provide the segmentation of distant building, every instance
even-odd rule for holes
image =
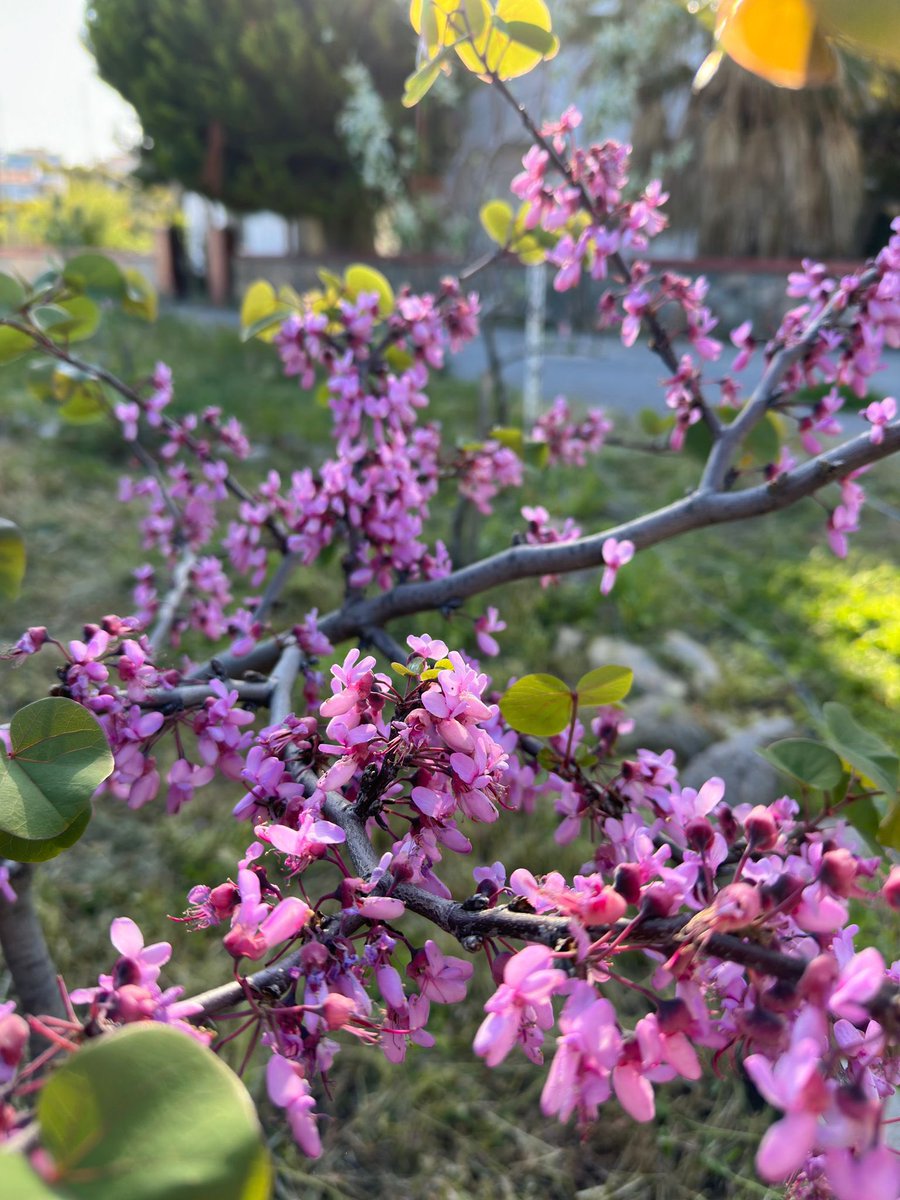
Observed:
[[[15,152],[0,152],[0,201],[13,202],[29,201],[51,192],[61,190],[64,180],[61,170],[61,157],[42,150],[23,150]]]

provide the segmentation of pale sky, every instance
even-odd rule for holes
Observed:
[[[80,40],[87,0],[0,0],[0,149],[10,151],[39,148],[61,155],[67,164],[89,163],[108,158],[135,145],[141,133],[134,111],[115,91],[98,79],[93,59]]]

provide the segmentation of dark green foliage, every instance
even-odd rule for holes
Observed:
[[[395,0],[153,0],[95,0],[87,14],[88,38],[102,76],[136,108],[146,136],[140,174],[153,181],[174,181],[222,202],[235,211],[272,210],[289,217],[320,217],[331,240],[364,245],[371,227],[374,199],[365,189],[335,125],[347,94],[341,71],[353,60],[367,65],[378,93],[385,99],[392,127],[399,131],[404,122],[399,101],[412,49],[404,5]]]

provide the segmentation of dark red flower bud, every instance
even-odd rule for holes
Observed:
[[[775,847],[778,837],[778,829],[775,819],[768,808],[758,804],[751,810],[746,819],[744,825],[745,832],[751,851],[760,852],[767,852]]]
[[[691,820],[686,826],[685,830],[688,846],[699,853],[705,852],[712,846],[715,834],[713,827],[707,818],[699,817]]]
[[[823,857],[821,864],[821,881],[836,894],[842,897],[847,897],[852,893],[857,871],[856,861],[850,851],[846,849],[836,849],[828,851]]]
[[[503,982],[503,974],[505,967],[513,955],[508,952],[504,952],[495,956],[491,963],[491,973],[495,984],[499,987]]]
[[[688,1033],[694,1023],[685,1001],[677,998],[660,1001],[657,1008],[657,1017],[660,1030],[664,1035],[669,1036],[680,1033]]]
[[[637,904],[640,898],[641,876],[639,865],[627,863],[618,866],[615,873],[613,885],[616,890],[625,900],[629,904]]]
[[[762,1005],[772,1012],[785,1013],[793,1011],[799,1006],[799,998],[796,985],[786,980],[780,980],[766,990],[762,997]]]
[[[728,844],[732,845],[738,838],[740,830],[730,806],[721,802],[714,811],[720,831]]]
[[[840,969],[835,958],[828,955],[820,955],[809,961],[798,986],[798,992],[801,997],[820,1007],[824,1007],[838,977]]]

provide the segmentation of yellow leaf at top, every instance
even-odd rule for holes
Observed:
[[[257,280],[251,284],[244,296],[240,312],[240,325],[245,334],[268,318],[272,318],[271,327],[253,333],[263,341],[272,341],[278,332],[278,317],[286,315],[286,306],[278,297],[272,284],[264,280]]]
[[[378,295],[378,312],[381,317],[387,317],[393,312],[395,303],[393,289],[385,276],[375,269],[362,264],[353,264],[345,273],[343,284],[345,292],[351,301],[355,301],[361,293],[374,293]]]
[[[477,74],[493,73],[503,80],[519,77],[529,72],[543,60],[553,57],[558,49],[558,40],[554,37],[546,50],[540,50],[512,39],[497,25],[489,22],[480,36],[471,42],[457,47],[457,54],[469,70]],[[494,16],[507,23],[522,23],[552,34],[552,24],[550,12],[543,0],[497,0]]]
[[[795,89],[832,82],[837,76],[837,58],[818,27],[817,15],[810,0],[726,0],[719,8],[716,26],[716,35],[720,48],[744,68],[778,86]]]
[[[427,59],[435,58],[443,48],[454,45],[463,38],[480,36],[490,16],[490,7],[486,0],[410,0],[410,20],[415,32],[419,35]]]

